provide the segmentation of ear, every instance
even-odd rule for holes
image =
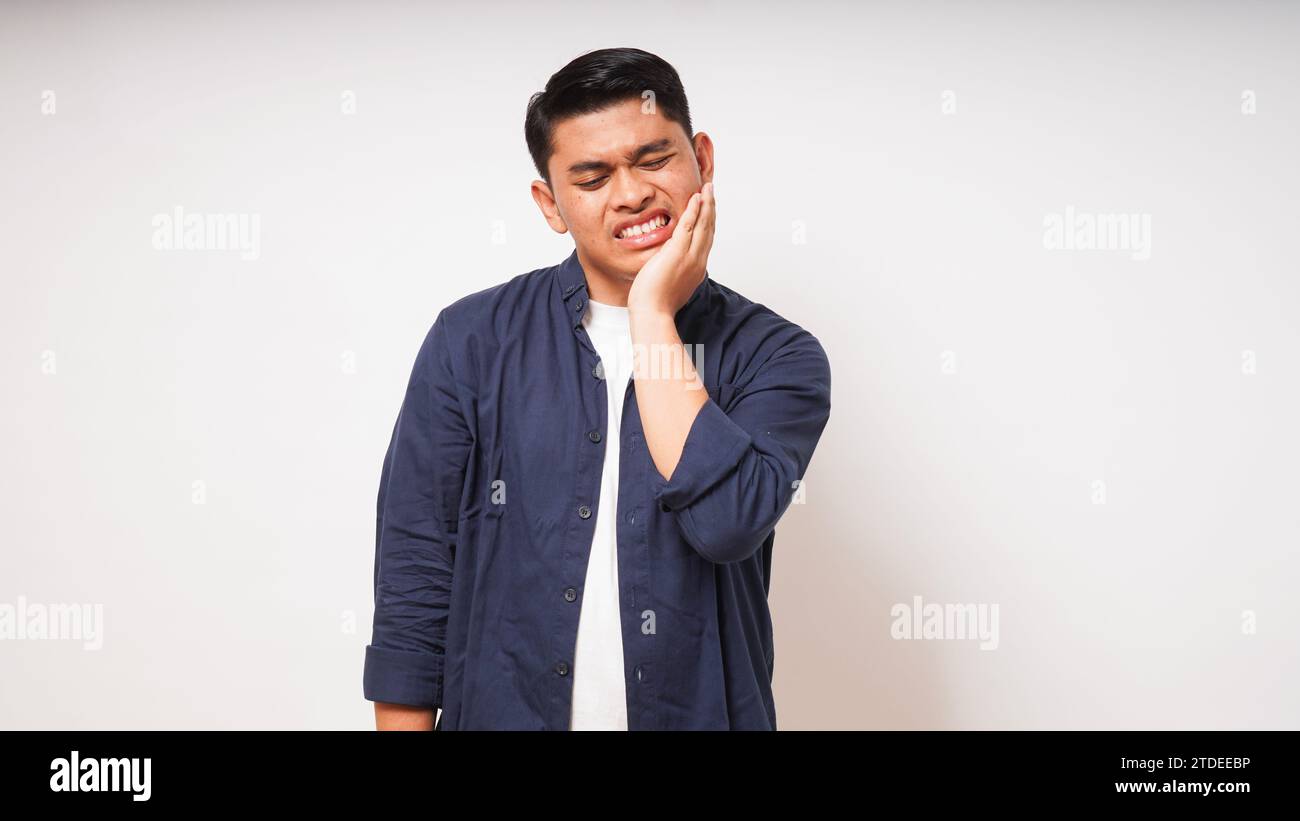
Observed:
[[[555,232],[563,234],[568,232],[567,224],[560,212],[556,201],[548,184],[541,180],[534,180],[531,185],[531,193],[535,202],[541,211],[548,224]]]
[[[701,184],[712,182],[714,173],[714,146],[708,134],[704,132],[697,132],[692,139],[693,146],[701,179]]]

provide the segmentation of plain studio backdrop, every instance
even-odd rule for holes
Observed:
[[[565,258],[573,241],[548,229],[527,192],[533,171],[521,130],[526,102],[564,62],[592,49],[633,45],[661,55],[681,72],[697,127],[715,140],[719,218],[710,276],[814,332],[833,368],[832,414],[798,500],[778,524],[771,591],[780,728],[1298,728],[1300,358],[1295,243],[1300,12],[1281,4],[741,4],[695,1],[618,11],[606,3],[125,4],[7,3],[0,15],[0,233],[3,242],[0,610],[14,620],[79,604],[103,615],[99,636],[0,639],[0,728],[366,728],[374,725],[361,674],[371,623],[376,499],[380,468],[415,354],[437,311],[458,297]],[[169,248],[158,227],[180,215],[233,215],[258,232],[244,248]],[[904,637],[932,605],[997,616],[995,643],[931,630]]]

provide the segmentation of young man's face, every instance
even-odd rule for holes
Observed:
[[[671,235],[692,194],[713,178],[713,152],[710,138],[701,131],[690,141],[681,126],[658,113],[643,113],[640,99],[631,99],[603,110],[563,120],[554,127],[554,151],[548,165],[552,185],[536,180],[532,188],[535,200],[553,229],[560,233],[571,232],[585,269],[592,272],[630,281]],[[652,227],[639,233],[620,234],[626,225],[644,226],[649,221]]]

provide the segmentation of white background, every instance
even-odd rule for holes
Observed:
[[[522,136],[526,100],[565,62],[591,49],[632,44],[663,56],[682,74],[696,124],[716,142],[719,221],[710,275],[812,331],[827,348],[833,371],[832,417],[806,478],[806,503],[792,506],[777,531],[772,591],[778,724],[782,728],[1299,728],[1298,299],[1296,249],[1298,11],[1281,3],[736,4],[696,0],[618,9],[607,3],[122,4],[8,3],[0,13],[0,451],[0,603],[101,603],[105,645],[89,652],[76,641],[0,641],[0,728],[366,728],[374,721],[360,684],[371,615],[375,501],[382,459],[417,348],[439,309],[460,296],[564,259],[573,243],[546,227],[527,192],[534,173]],[[971,640],[894,641],[889,608],[919,595],[932,602],[999,605],[999,649],[984,652]],[[1044,248],[1044,216],[1066,210],[1149,214],[1152,256]],[[152,217],[180,205],[188,212],[260,214],[260,253],[155,250]],[[42,114],[44,91],[54,91],[57,113]]]

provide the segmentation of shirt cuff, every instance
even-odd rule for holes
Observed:
[[[444,659],[443,655],[394,650],[367,644],[363,680],[364,698],[371,701],[422,707],[441,707]]]
[[[751,435],[728,417],[718,404],[711,399],[701,406],[688,433],[681,455],[670,479],[666,480],[654,469],[653,495],[663,511],[670,512],[689,506],[737,467],[752,442]]]

